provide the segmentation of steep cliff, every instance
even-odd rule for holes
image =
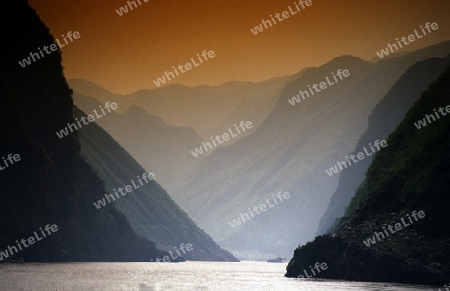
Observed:
[[[448,165],[450,161],[450,118],[446,112],[450,112],[450,67],[436,80],[407,113],[403,120],[387,140],[388,146],[375,156],[361,184],[347,209],[346,214],[332,230],[329,235],[321,236],[294,251],[294,255],[287,268],[286,277],[297,277],[310,265],[316,262],[326,262],[329,268],[315,276],[321,278],[431,284],[446,284],[450,275],[450,251],[448,247],[450,240],[450,214],[447,206],[450,202],[448,192],[450,177],[450,171]],[[417,127],[419,119],[426,126]],[[416,218],[419,211],[423,211],[422,217]],[[443,108],[444,114],[437,113]],[[434,116],[435,121],[430,117],[425,114]]]
[[[359,140],[352,154],[356,156],[358,152],[362,152],[364,147],[376,140],[386,139],[391,132],[395,129],[402,120],[415,101],[419,99],[421,94],[437,77],[443,73],[446,68],[450,63],[450,56],[443,58],[433,58],[419,62],[410,67],[398,80],[395,84],[373,110],[369,117],[369,124],[367,129]],[[362,182],[364,175],[372,160],[373,156],[369,156],[339,174],[339,185],[331,198],[327,211],[322,217],[318,228],[317,235],[324,234],[333,224],[337,218],[343,216],[346,207],[355,193],[356,189]]]
[[[150,261],[158,255],[154,243],[135,234],[125,216],[112,207],[101,212],[91,206],[96,193],[105,193],[104,183],[80,155],[80,145],[76,132],[60,140],[55,133],[73,121],[72,112],[73,104],[70,90],[63,75],[60,50],[47,54],[24,68],[17,63],[39,49],[56,42],[49,31],[25,0],[7,2],[3,7],[10,18],[2,17],[1,23],[4,28],[0,72],[0,83],[1,105],[0,123],[2,140],[0,144],[0,156],[6,156],[11,153],[20,155],[20,160],[0,171],[1,198],[0,223],[0,250],[5,250],[9,246],[18,247],[15,241],[29,238],[36,232],[42,237],[39,228],[49,224],[57,224],[58,231],[17,252],[14,256],[23,258],[27,261]]]

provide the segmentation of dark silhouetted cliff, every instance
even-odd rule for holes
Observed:
[[[112,207],[99,211],[91,205],[97,194],[106,192],[104,183],[80,155],[80,144],[76,133],[59,140],[55,133],[73,121],[72,113],[73,105],[70,90],[63,75],[60,51],[53,52],[23,68],[17,63],[33,52],[37,52],[37,48],[54,43],[54,39],[47,28],[25,0],[7,2],[3,8],[10,17],[3,17],[1,23],[3,29],[0,74],[0,122],[2,141],[0,145],[0,156],[6,156],[11,153],[20,155],[20,161],[0,171],[1,199],[0,222],[0,250],[15,245],[16,240],[27,239],[36,231],[48,224],[57,224],[59,231],[18,252],[15,257],[21,257],[28,261],[149,261],[158,255],[154,243],[135,234],[125,216]]]

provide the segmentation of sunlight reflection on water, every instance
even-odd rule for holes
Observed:
[[[54,291],[79,290],[140,290],[144,291],[175,290],[290,290],[337,290],[354,291],[375,290],[383,291],[430,290],[439,290],[435,288],[422,286],[412,286],[397,284],[337,281],[314,279],[295,279],[283,277],[286,267],[285,263],[246,262],[236,263],[201,262],[187,262],[183,263],[71,263],[49,264],[0,264],[0,290],[50,290]]]

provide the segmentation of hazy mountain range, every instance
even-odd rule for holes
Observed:
[[[252,135],[241,140],[230,146],[219,149],[198,165],[195,172],[187,179],[188,183],[183,188],[185,200],[180,203],[181,207],[222,246],[243,258],[251,251],[272,254],[289,255],[293,246],[313,238],[317,230],[319,220],[325,211],[330,198],[338,185],[339,175],[329,176],[324,171],[353,151],[357,142],[368,126],[368,117],[377,103],[381,100],[404,72],[417,61],[437,56],[445,56],[450,50],[450,43],[448,42],[412,53],[373,64],[354,57],[339,57],[320,67],[307,69],[301,76],[292,80],[283,91],[274,109]],[[272,209],[234,229],[227,223],[255,205],[281,191],[287,191],[292,194],[289,203]],[[349,69],[350,76],[322,92],[311,97],[294,106],[290,105],[287,100],[298,94],[298,90],[307,90],[307,86],[323,81],[338,69]]]
[[[154,90],[141,90],[133,94],[123,96],[111,93],[97,85],[91,82],[79,79],[69,80],[69,84],[74,90],[73,98],[76,105],[87,113],[92,111],[107,102],[117,102],[119,108],[107,118],[99,119],[97,123],[110,133],[144,168],[157,174],[159,183],[167,190],[178,203],[184,194],[181,188],[185,184],[185,180],[201,160],[205,158],[212,150],[196,158],[190,153],[202,145],[202,141],[211,142],[210,137],[225,133],[236,124],[242,121],[252,121],[253,128],[227,141],[223,146],[229,145],[250,134],[257,128],[273,107],[283,86],[290,77],[282,77],[259,83],[245,82],[231,82],[218,86],[202,86],[191,88],[179,85],[174,85]],[[199,136],[197,132],[202,133],[203,137]],[[185,110],[190,107],[190,111]]]
[[[416,82],[411,78],[397,81],[408,68],[419,61],[448,54],[450,46],[448,42],[373,63],[349,56],[339,57],[318,68],[308,68],[287,79],[291,80],[279,95],[276,106],[260,125],[246,137],[228,146],[223,146],[208,156],[189,161],[189,154],[182,159],[176,158],[186,152],[186,147],[178,145],[173,141],[164,143],[169,150],[163,150],[160,141],[167,140],[159,128],[169,129],[162,123],[152,130],[153,142],[146,138],[144,143],[135,142],[151,132],[144,134],[140,124],[151,121],[145,112],[132,107],[133,114],[125,114],[120,122],[114,121],[103,126],[147,169],[157,159],[162,168],[160,178],[161,183],[184,210],[222,246],[242,258],[261,259],[276,255],[288,256],[296,245],[313,238],[319,227],[318,223],[339,183],[339,174],[329,177],[325,171],[355,150],[356,144],[369,125],[369,116],[374,108],[393,86],[400,86],[401,82]],[[144,90],[128,96],[127,102],[148,108],[163,96],[169,100],[176,100],[175,95],[183,94],[183,98],[197,104],[204,99],[196,97],[201,90],[209,92],[222,88],[203,86],[192,88],[177,85],[155,90]],[[229,223],[280,191],[289,191],[292,197],[288,203],[275,207],[233,228]],[[349,69],[350,76],[294,106],[287,101],[301,91],[309,90],[307,86],[323,81],[339,70]],[[409,101],[401,102],[402,108],[389,114],[389,120],[398,123],[409,106],[418,96],[409,96],[409,90],[403,92]],[[186,145],[196,144],[189,128],[180,128],[173,137]],[[425,87],[446,63],[435,59],[441,66],[426,66],[431,74],[412,88]],[[196,119],[185,112],[180,116],[172,117],[178,124],[188,124],[182,119],[191,120]],[[246,87],[248,83],[234,82],[222,86]],[[95,91],[89,91],[86,85],[82,92],[96,99]],[[349,171],[363,173],[365,169],[354,165]],[[251,120],[243,116],[252,112],[242,107],[242,120]],[[347,198],[340,203],[341,211],[352,194],[347,193]],[[279,83],[272,80],[272,92],[278,90]],[[204,108],[212,107],[211,112],[215,112],[216,107],[206,102]],[[161,106],[152,111],[164,112],[168,108]],[[373,140],[386,138],[386,130]],[[192,127],[197,131],[209,132],[197,125]],[[177,160],[183,161],[184,167],[176,168]],[[243,98],[243,102],[253,103],[252,98]],[[174,158],[167,160],[167,152]],[[98,98],[106,103],[106,97]],[[220,93],[208,93],[213,96]],[[218,119],[212,118],[213,124]]]
[[[129,106],[134,105],[141,107],[151,114],[161,117],[167,125],[192,127],[208,142],[210,137],[225,132],[236,123],[242,120],[251,120],[255,129],[272,110],[281,91],[290,77],[278,77],[261,83],[245,82],[228,82],[219,86],[199,86],[191,88],[181,85],[172,85],[156,89],[145,89],[126,95],[113,94],[93,83],[82,79],[72,79],[68,81],[70,85],[77,93],[94,98],[103,103],[116,101],[119,105],[119,112],[124,112]],[[246,135],[242,135],[230,141],[231,144]]]

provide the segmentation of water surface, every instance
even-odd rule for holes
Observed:
[[[175,290],[264,290],[316,290],[351,291],[378,290],[383,291],[430,290],[439,290],[437,288],[386,283],[377,283],[338,281],[315,279],[295,279],[283,277],[286,269],[286,263],[247,262],[233,263],[200,262],[186,262],[182,263],[78,263],[36,264],[32,263],[18,264],[0,264],[0,290],[50,290],[55,291],[78,290],[140,290],[144,291]]]

